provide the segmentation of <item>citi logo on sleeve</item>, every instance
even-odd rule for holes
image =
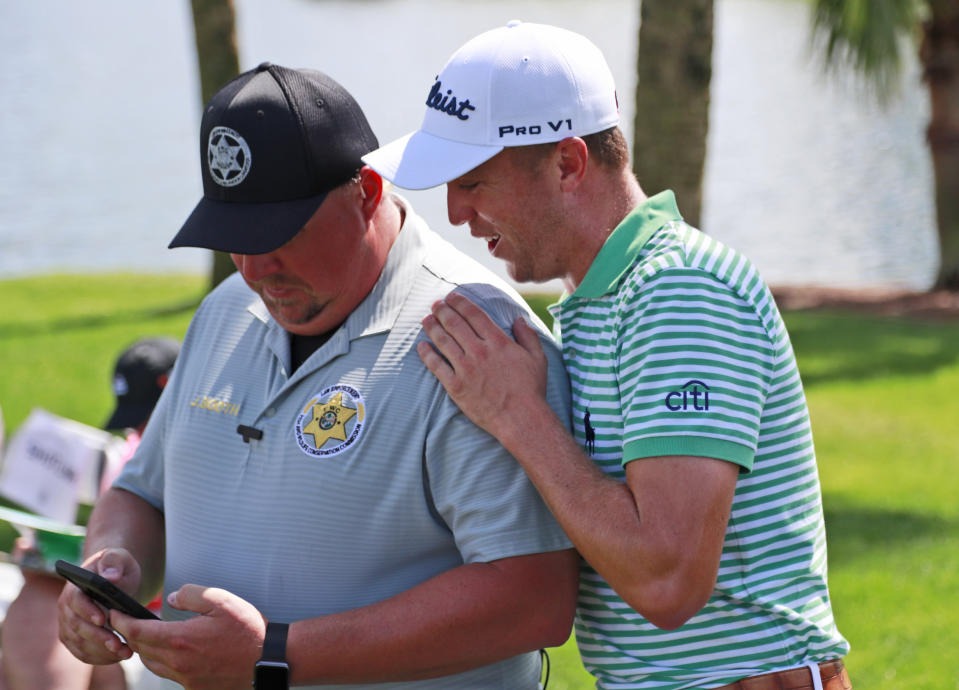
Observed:
[[[672,411],[686,411],[690,410],[709,411],[709,395],[710,387],[702,381],[696,380],[690,380],[678,390],[668,393],[665,398],[665,406]]]
[[[426,100],[426,105],[429,107],[452,116],[456,116],[459,120],[468,120],[469,116],[465,111],[469,110],[473,111],[477,109],[471,104],[469,99],[458,101],[456,97],[450,89],[446,91],[445,95],[441,93],[442,87],[442,83],[437,79],[430,91]]]

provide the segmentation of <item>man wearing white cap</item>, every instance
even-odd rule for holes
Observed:
[[[429,89],[421,129],[363,157],[368,164],[401,187],[424,188],[447,183],[449,221],[469,226],[518,281],[564,280],[567,294],[552,308],[573,390],[573,436],[543,401],[544,354],[531,328],[514,323],[515,342],[460,294],[438,302],[423,322],[433,344],[420,344],[419,355],[463,410],[517,458],[583,556],[576,636],[585,665],[603,688],[850,688],[842,658],[849,649],[833,620],[826,577],[826,549],[820,490],[807,407],[788,336],[769,289],[746,258],[683,223],[669,190],[647,198],[628,166],[628,149],[619,128],[614,79],[600,51],[583,36],[555,27],[515,22],[475,37],[455,52]]]

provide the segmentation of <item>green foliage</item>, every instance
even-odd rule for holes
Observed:
[[[901,70],[900,43],[904,37],[916,38],[925,5],[921,0],[815,0],[813,11],[813,40],[822,40],[826,66],[848,65],[872,82],[881,98],[887,98],[893,91]]]
[[[940,689],[959,687],[959,605],[959,474],[955,467],[958,457],[959,321],[934,323],[833,312],[787,312],[785,316],[807,388],[822,482],[829,545],[831,597],[839,626],[854,647],[847,660],[855,687],[888,690],[906,687]],[[52,276],[0,282],[0,363],[0,401],[9,434],[36,405],[95,426],[101,425],[113,406],[109,383],[115,356],[129,343],[142,336],[164,334],[182,338],[193,309],[206,287],[206,277],[113,275],[109,276]],[[551,651],[550,690],[583,690],[594,685],[580,663],[573,639]],[[533,309],[549,322],[544,306],[555,301],[555,296],[529,296]]]

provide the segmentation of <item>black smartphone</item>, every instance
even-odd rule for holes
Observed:
[[[159,620],[157,616],[129,595],[119,589],[111,582],[96,573],[63,560],[56,560],[55,569],[57,573],[80,588],[93,600],[110,609],[115,609],[136,618]]]

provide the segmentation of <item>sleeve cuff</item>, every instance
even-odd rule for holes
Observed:
[[[728,440],[699,436],[652,436],[628,442],[624,447],[623,465],[632,460],[671,455],[707,457],[723,460],[739,465],[742,473],[752,471],[754,456],[754,449]]]

